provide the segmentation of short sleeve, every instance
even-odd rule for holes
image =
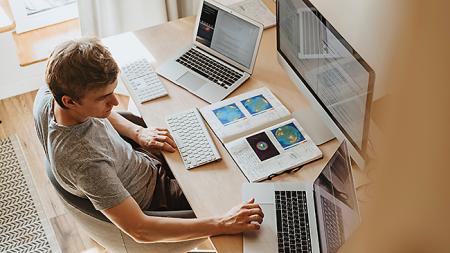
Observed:
[[[77,188],[86,195],[86,196],[92,203],[97,210],[105,210],[117,206],[131,194],[127,191],[118,177],[113,165],[112,162],[107,159],[98,158],[89,161],[89,166],[84,167],[77,171],[75,177]]]
[[[49,120],[49,113],[51,109],[52,96],[51,93],[46,86],[42,86],[38,91],[34,101],[33,110],[33,114],[36,132],[43,148],[47,156],[48,155],[47,144],[47,140]]]

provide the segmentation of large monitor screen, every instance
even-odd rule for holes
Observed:
[[[364,156],[367,141],[370,105],[372,101],[372,95],[374,76],[374,72],[368,65],[308,0],[284,0],[277,2],[277,48],[279,53],[290,66],[326,112],[360,154]]]
[[[225,11],[207,2],[203,2],[197,34],[196,41],[226,56],[232,60],[250,69],[259,33],[259,27]]]

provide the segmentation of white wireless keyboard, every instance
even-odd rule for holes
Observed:
[[[164,96],[169,94],[151,66],[147,59],[142,58],[128,64],[122,67],[122,78],[130,87],[140,103],[142,103]]]
[[[166,118],[169,129],[174,138],[186,168],[190,169],[222,158],[221,157],[216,147],[211,138],[198,110],[195,107],[194,109],[187,111],[171,115]]]

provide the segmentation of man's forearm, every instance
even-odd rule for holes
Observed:
[[[139,242],[173,242],[185,240],[190,240],[212,236],[224,233],[224,227],[221,223],[219,218],[182,219],[174,218],[169,218],[153,217],[147,216],[138,228],[134,231],[134,235],[131,235]]]
[[[234,207],[226,214],[222,216],[210,218],[188,219],[155,217],[146,215],[142,212],[137,203],[132,197],[128,197],[118,205],[102,211],[111,221],[138,242],[146,243],[157,242],[172,242],[202,238],[222,234],[234,234],[246,231],[253,231],[258,230],[264,216],[258,204],[254,204],[254,199]]]
[[[108,118],[107,118],[118,133],[131,139],[136,142],[137,142],[138,130],[142,128],[141,126],[137,125],[126,119],[116,112],[113,111]]]

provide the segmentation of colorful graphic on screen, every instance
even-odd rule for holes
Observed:
[[[288,124],[271,130],[272,133],[276,138],[280,144],[284,149],[287,149],[305,140],[305,138],[296,126],[292,122]]]
[[[240,101],[250,114],[255,115],[263,112],[273,108],[272,106],[263,95],[259,95]]]
[[[205,2],[203,5],[202,11],[199,23],[196,39],[199,42],[209,47],[211,46],[211,43],[213,36],[218,13],[218,11],[217,7],[215,7]]]
[[[233,104],[227,105],[213,110],[214,113],[223,125],[227,125],[237,121],[246,117],[234,102]]]
[[[247,141],[255,153],[261,161],[263,161],[278,155],[280,154],[265,132],[262,132],[246,138]]]

